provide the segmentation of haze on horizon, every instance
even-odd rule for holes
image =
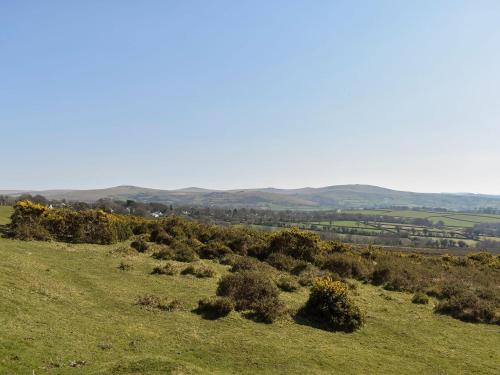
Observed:
[[[0,188],[29,190],[105,188],[124,184],[165,189],[196,187],[220,189],[276,187],[283,188],[318,187],[341,184],[370,184],[398,190],[422,192],[470,192],[500,195],[500,90],[500,5],[499,1],[395,1],[317,1],[189,2],[149,1],[147,6],[132,1],[86,2],[11,2],[0,5],[0,83],[0,156],[2,160]]]

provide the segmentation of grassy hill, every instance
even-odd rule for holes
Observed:
[[[196,188],[189,188],[177,190],[166,190],[152,189],[133,186],[120,186],[106,189],[84,190],[50,190],[30,193],[35,194],[40,194],[50,199],[61,199],[91,202],[103,198],[122,200],[129,199],[146,202],[156,202],[180,205],[191,205],[231,207],[249,207],[283,209],[369,208],[394,206],[435,207],[457,210],[473,209],[488,207],[500,208],[500,196],[477,195],[471,194],[444,194],[416,193],[394,190],[368,185],[339,185],[320,188],[285,189],[266,188],[262,189],[243,189],[222,191]]]
[[[269,325],[252,321],[235,312],[216,321],[206,320],[191,311],[202,297],[213,296],[218,278],[198,279],[191,276],[165,276],[151,275],[151,269],[160,263],[148,255],[128,251],[128,243],[105,246],[19,241],[0,239],[0,293],[2,300],[0,307],[0,374],[204,374],[263,373],[270,374],[391,373],[412,374],[431,373],[448,374],[467,373],[490,374],[498,373],[500,339],[497,326],[466,323],[433,313],[431,305],[415,305],[409,302],[411,294],[386,291],[380,288],[359,283],[354,299],[367,313],[366,327],[352,334],[328,332],[286,320]],[[182,311],[169,312],[148,310],[136,305],[137,297],[152,294],[181,301],[186,308]],[[291,306],[299,307],[307,298],[308,290],[303,288],[296,292],[281,294],[281,299]],[[227,267],[210,261],[202,261],[216,270],[219,276],[227,272]],[[124,271],[117,268],[122,261],[132,265],[132,270]],[[8,209],[1,212],[4,223]]]

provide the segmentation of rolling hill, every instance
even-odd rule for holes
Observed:
[[[40,194],[49,199],[65,199],[69,201],[82,201],[91,202],[100,199],[133,200],[145,202],[156,202],[179,205],[190,205],[232,207],[243,207],[285,209],[321,209],[344,208],[377,208],[395,206],[424,207],[444,208],[452,210],[464,210],[490,207],[500,209],[500,196],[463,193],[419,193],[393,190],[369,185],[336,185],[319,188],[281,189],[272,188],[254,189],[220,190],[212,190],[193,187],[176,190],[167,190],[153,189],[134,186],[120,186],[103,189],[85,190],[59,190],[31,191],[30,194]],[[0,191],[0,194],[13,195],[19,195],[21,192]]]

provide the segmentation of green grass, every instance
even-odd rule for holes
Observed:
[[[500,343],[497,326],[469,324],[434,314],[431,306],[418,306],[410,303],[411,295],[385,291],[369,285],[358,284],[359,292],[355,299],[367,313],[367,326],[354,334],[332,333],[301,325],[290,320],[268,325],[251,321],[236,313],[216,321],[205,320],[190,311],[200,298],[214,295],[217,279],[198,279],[187,276],[155,276],[149,274],[156,262],[146,255],[124,256],[111,251],[121,246],[70,245],[57,243],[24,242],[0,239],[0,291],[3,300],[0,306],[0,373],[32,373],[83,374],[246,373],[307,373],[326,374],[336,371],[340,373],[464,373],[495,373]],[[186,311],[172,312],[147,311],[134,304],[139,295],[153,294],[181,300],[189,307]],[[299,307],[307,297],[307,289],[294,293],[283,293],[282,298],[291,306]],[[134,265],[132,271],[120,271],[117,267],[122,260]],[[82,368],[70,368],[68,363],[79,360],[87,362]],[[210,263],[222,275],[227,267]],[[48,369],[56,365],[61,368]]]
[[[0,206],[0,225],[4,225],[10,222],[10,215],[11,215],[13,211],[12,207],[8,206]]]

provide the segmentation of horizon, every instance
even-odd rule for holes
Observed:
[[[103,187],[85,188],[61,188],[27,189],[4,188],[0,187],[0,194],[3,192],[42,193],[45,191],[75,191],[98,190],[103,190],[124,187],[170,191],[194,189],[200,189],[210,191],[223,191],[246,190],[262,190],[269,189],[286,190],[309,189],[318,189],[330,187],[347,186],[365,186],[386,189],[396,191],[424,194],[443,194],[464,195],[468,194],[481,195],[500,196],[500,193],[488,193],[464,191],[426,191],[402,190],[389,187],[369,184],[350,183],[352,184],[341,184],[318,186],[285,187],[266,186],[268,187],[247,187],[225,188],[215,188],[196,186],[189,186],[173,188],[157,187],[152,187],[140,185],[121,184],[119,185]]]
[[[453,1],[402,3],[382,1],[352,4],[348,2],[254,2],[246,4],[223,1],[212,4],[151,1],[147,7],[134,2],[30,3],[11,2],[2,6],[0,44],[5,57],[0,62],[1,98],[0,125],[3,142],[0,152],[3,161],[1,185],[22,190],[45,190],[52,187],[86,189],[127,184],[172,190],[188,186],[208,186],[220,190],[268,186],[284,188],[319,187],[363,182],[402,191],[427,192],[464,192],[499,195],[500,175],[494,173],[500,160],[499,94],[500,67],[500,3],[493,1]]]

